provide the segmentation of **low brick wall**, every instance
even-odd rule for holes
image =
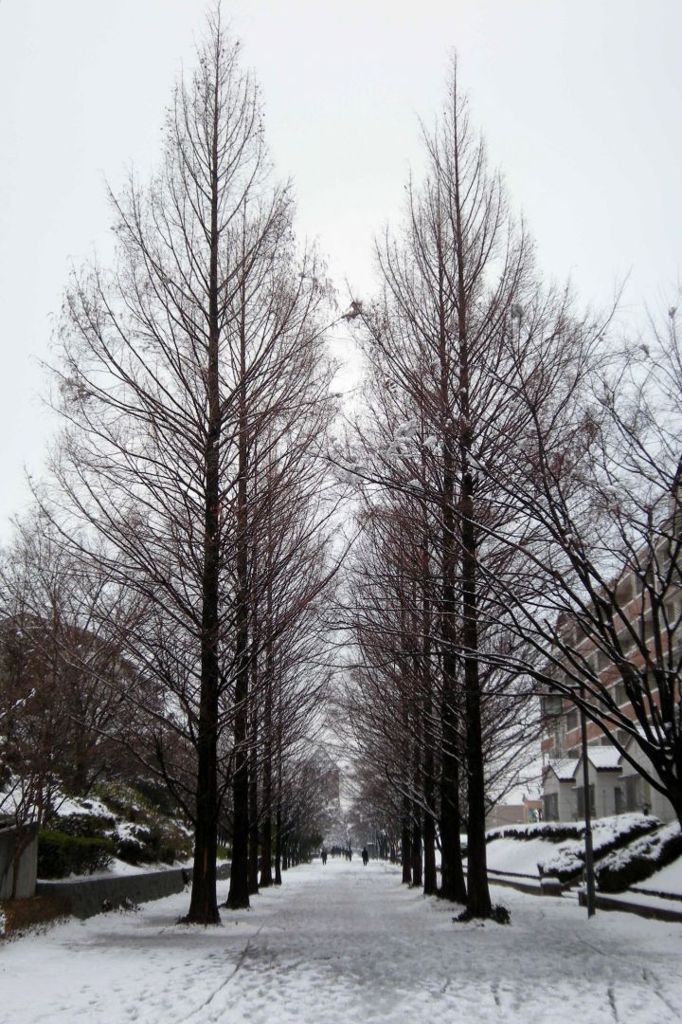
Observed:
[[[128,875],[71,880],[39,881],[36,886],[36,895],[50,898],[64,908],[65,912],[84,919],[108,909],[120,907],[128,901],[140,903],[158,899],[181,891],[192,875],[191,869],[170,869],[160,871]],[[218,878],[228,878],[230,873],[229,865],[222,865],[218,870]]]

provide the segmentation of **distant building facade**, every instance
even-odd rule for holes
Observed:
[[[496,804],[486,816],[486,829],[498,828],[515,824],[527,824],[536,822],[541,819],[543,806],[542,800],[524,796],[521,803]]]

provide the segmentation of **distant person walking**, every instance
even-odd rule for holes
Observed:
[[[369,854],[367,848],[363,846],[362,855],[363,866],[367,866],[369,858]]]
[[[323,846],[321,850],[321,856],[322,864],[326,866],[327,858],[327,851],[325,847]]]

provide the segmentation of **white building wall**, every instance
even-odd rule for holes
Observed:
[[[543,795],[557,794],[558,818],[559,821],[570,821],[574,820],[576,807],[573,781],[560,781],[553,770],[549,769],[546,774]]]
[[[600,818],[616,814],[616,789],[622,786],[619,771],[597,770],[588,757],[588,771],[589,785],[594,787],[595,817]],[[576,776],[576,784],[582,788],[583,769],[581,760]]]
[[[642,778],[641,788],[642,800],[642,806],[635,809],[642,811],[646,805],[651,813],[665,822],[676,820],[676,814],[669,800],[655,789]],[[658,779],[658,775],[653,768],[650,761],[639,748],[633,739],[628,749],[636,759],[638,765]],[[639,774],[636,768],[623,758],[622,765],[622,779],[621,784],[625,792],[626,779]]]

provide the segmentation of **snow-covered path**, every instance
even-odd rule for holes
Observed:
[[[485,1021],[570,1024],[666,1024],[679,1021],[682,1010],[682,928],[619,914],[601,914],[588,925],[582,909],[567,901],[497,890],[495,896],[512,909],[512,926],[454,924],[452,907],[400,887],[397,869],[378,863],[363,866],[355,861],[308,865],[287,872],[284,886],[255,897],[251,912],[224,912],[221,929],[184,928],[173,923],[187,907],[186,893],[145,905],[139,913],[108,913],[81,923],[72,921],[0,946],[0,1024],[212,1024],[351,1024],[356,1021],[392,1024],[405,1019],[415,1024],[474,1024]]]

